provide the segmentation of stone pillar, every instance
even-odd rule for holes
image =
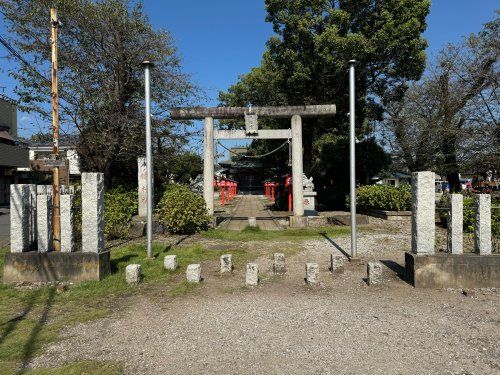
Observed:
[[[273,272],[279,274],[284,273],[286,272],[285,255],[284,253],[274,253]]]
[[[104,251],[104,173],[82,173],[82,251],[85,252],[99,253]]]
[[[73,216],[73,209],[74,196],[70,194],[60,195],[61,237],[61,252],[73,252],[75,249],[75,236]]]
[[[177,259],[176,255],[166,255],[164,258],[164,268],[170,270],[176,270],[178,266]]]
[[[30,213],[29,218],[30,222],[29,229],[29,249],[36,249],[37,239],[37,185],[33,184],[28,184],[29,194],[29,209]]]
[[[450,194],[450,209],[448,218],[447,233],[448,240],[447,245],[448,252],[452,254],[463,254],[463,194]]]
[[[249,227],[257,227],[257,221],[256,217],[248,217],[248,223]]]
[[[303,160],[302,137],[302,120],[300,116],[294,115],[291,120],[292,140],[292,173],[293,195],[293,206],[294,216],[303,216],[304,214],[303,182]]]
[[[44,194],[37,196],[37,234],[38,252],[45,253],[53,250],[53,241],[52,218],[52,207],[52,196]]]
[[[491,196],[488,194],[479,194],[475,196],[475,204],[476,208],[475,215],[474,238],[476,252],[482,255],[490,255],[492,251],[491,222]]]
[[[10,184],[10,251],[14,253],[24,252],[29,250],[30,232],[30,209],[29,205],[30,201],[30,194],[29,185],[23,184]]]
[[[435,241],[435,172],[425,171],[423,172],[414,172],[412,176],[412,227],[411,231],[412,235],[412,252],[416,254],[432,254],[436,251],[434,247]]]
[[[367,283],[368,285],[372,285],[380,283],[383,281],[383,265],[381,262],[377,261],[371,261],[367,263]]]
[[[138,264],[131,264],[126,266],[125,273],[126,280],[127,284],[138,284],[141,280],[141,266]]]
[[[309,284],[317,284],[319,281],[319,267],[317,263],[306,263],[306,282]]]
[[[186,273],[186,277],[188,282],[199,283],[201,280],[201,265],[199,264],[189,264],[187,268]]]
[[[214,176],[214,121],[212,117],[206,117],[204,121],[204,183],[203,194],[204,198],[208,211],[209,215],[214,215],[214,188],[213,184]]]
[[[231,273],[233,269],[232,262],[232,255],[230,254],[225,254],[220,257],[220,272],[223,273]]]
[[[146,157],[137,157],[138,173],[138,215],[142,217],[147,217],[147,172]]]
[[[259,279],[259,271],[258,264],[254,263],[248,263],[246,269],[246,285],[253,286],[254,286],[258,285]]]

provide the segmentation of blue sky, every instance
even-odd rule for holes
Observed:
[[[224,90],[236,81],[238,76],[247,72],[253,67],[259,64],[267,40],[272,33],[271,25],[265,22],[265,5],[263,0],[144,0],[145,10],[155,28],[163,28],[169,30],[174,38],[183,62],[184,70],[192,76],[193,80],[210,98],[208,102],[200,104],[213,105],[217,104],[217,95],[220,90]],[[428,56],[430,60],[446,43],[459,41],[461,37],[480,30],[483,24],[493,19],[495,9],[500,8],[500,3],[496,0],[434,0],[428,18],[428,27],[425,36],[429,41]],[[15,98],[13,91],[16,84],[8,75],[7,51],[0,45],[0,87],[5,87],[5,94]],[[26,136],[47,125],[38,123],[32,114],[18,113],[20,136]],[[3,21],[0,25],[0,32],[4,35]]]

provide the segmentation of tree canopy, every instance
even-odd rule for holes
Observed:
[[[141,2],[122,0],[103,0],[98,2],[89,0],[0,0],[0,7],[7,27],[13,37],[12,42],[31,63],[31,67],[23,65],[18,69],[14,69],[10,72],[21,84],[16,88],[22,110],[36,111],[46,120],[50,120],[50,83],[30,67],[50,77],[50,7],[56,5],[62,26],[59,35],[59,63],[60,115],[62,124],[69,125],[70,131],[78,134],[77,148],[80,155],[83,170],[105,172],[107,184],[114,178],[132,181],[136,179],[134,170],[130,165],[136,165],[136,156],[144,154],[145,142],[143,101],[144,97],[144,71],[141,63],[145,60],[153,61],[155,65],[152,71],[153,131],[155,151],[166,151],[177,155],[187,141],[181,128],[176,128],[166,115],[168,109],[175,106],[188,105],[197,92],[187,75],[182,72],[179,58],[171,36],[167,31],[153,29],[143,11]]]
[[[358,138],[373,139],[371,122],[382,119],[384,108],[382,98],[390,97],[394,99],[403,95],[407,80],[418,80],[425,69],[427,43],[422,34],[426,27],[426,17],[429,12],[430,1],[424,0],[266,0],[267,21],[272,23],[275,34],[269,40],[260,65],[238,79],[236,83],[218,97],[223,105],[288,105],[333,103],[337,105],[337,115],[334,119],[322,120],[304,119],[304,166],[306,173],[317,171],[334,174],[339,178],[348,178],[335,173],[338,166],[329,162],[330,155],[315,153],[315,143],[337,142],[337,137],[347,135],[348,89],[347,69],[349,60],[356,59],[356,95]],[[336,204],[343,204],[343,192],[339,192]],[[324,181],[326,189],[331,189],[333,185]],[[275,126],[270,121],[267,126]]]

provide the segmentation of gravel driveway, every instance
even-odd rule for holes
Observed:
[[[363,263],[347,263],[339,272],[327,272],[329,253],[340,253],[327,239],[303,242],[302,251],[287,260],[288,273],[283,277],[271,276],[267,271],[271,265],[267,256],[257,260],[263,270],[261,286],[254,288],[244,288],[244,270],[238,269],[229,277],[218,277],[216,263],[204,270],[205,280],[193,294],[173,299],[164,294],[137,296],[126,301],[126,306],[107,318],[69,328],[63,334],[65,338],[47,348],[44,355],[34,359],[30,366],[52,366],[83,359],[120,361],[128,374],[200,374],[204,373],[239,374],[315,374],[319,373],[352,374],[498,374],[500,370],[500,292],[493,290],[477,291],[471,298],[456,290],[430,290],[414,289],[394,274],[386,284],[368,287],[363,279],[367,274]],[[410,240],[406,232],[392,235],[374,233],[360,235],[360,255],[369,258],[401,260]],[[321,286],[313,287],[304,285],[304,263],[311,260],[320,261]],[[334,239],[336,245],[347,247],[349,238]]]

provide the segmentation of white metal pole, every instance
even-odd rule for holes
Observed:
[[[350,205],[351,227],[351,257],[356,257],[357,253],[357,238],[356,215],[356,182],[355,159],[355,81],[355,70],[356,60],[349,60],[349,105],[350,127],[349,137],[350,143],[349,147],[350,161]]]
[[[151,115],[150,92],[150,68],[153,64],[148,61],[144,61],[143,64],[145,71],[145,113],[146,135],[146,157],[147,179],[147,258],[153,258],[152,239],[152,225],[153,203],[153,178],[152,155],[151,126]]]

